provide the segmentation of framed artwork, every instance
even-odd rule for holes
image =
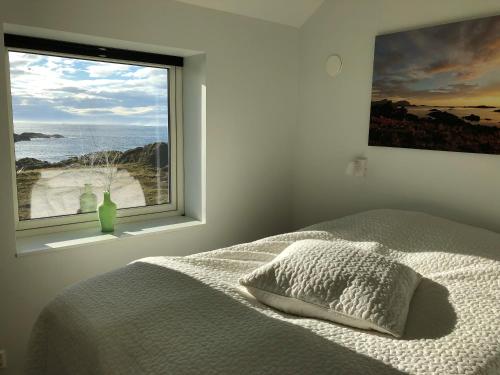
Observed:
[[[493,154],[500,154],[500,15],[484,18],[376,36],[369,135],[369,146],[379,146]]]

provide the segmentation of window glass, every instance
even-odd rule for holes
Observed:
[[[108,190],[119,209],[160,205],[170,203],[169,108],[169,68],[99,61],[23,52],[9,51],[9,59],[18,207],[19,221],[95,212],[103,196],[102,192]]]

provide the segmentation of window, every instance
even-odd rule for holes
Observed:
[[[8,55],[10,85],[12,138],[15,163],[16,222],[19,230],[98,220],[96,210],[103,196],[102,192],[109,190],[118,208],[118,217],[141,215],[168,211],[181,214],[182,167],[181,86],[181,74],[182,58],[170,56],[93,46],[6,34],[5,39]]]

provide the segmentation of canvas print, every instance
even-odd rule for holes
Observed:
[[[500,15],[485,18],[378,36],[376,40],[369,136],[369,145],[374,146],[396,147],[477,153],[500,154]]]

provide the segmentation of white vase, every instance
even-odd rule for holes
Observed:
[[[97,209],[97,197],[92,191],[92,184],[88,183],[86,183],[84,188],[84,192],[80,195],[80,212],[83,213],[95,212]]]

